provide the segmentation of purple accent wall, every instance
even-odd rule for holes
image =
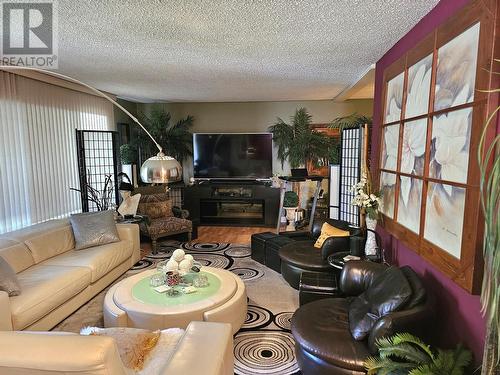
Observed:
[[[437,305],[436,328],[438,344],[444,347],[454,346],[457,342],[462,342],[473,351],[476,363],[481,361],[485,334],[485,322],[481,314],[479,296],[473,296],[459,286],[433,266],[384,230],[379,227],[378,232],[382,235],[385,248],[394,263],[400,265],[409,265],[423,278],[428,290],[436,296]],[[383,74],[384,70],[457,11],[469,2],[468,0],[441,0],[432,11],[427,14],[420,22],[401,39],[378,61],[376,65],[374,108],[374,122],[372,138],[372,152],[371,157],[373,166],[378,165],[380,122],[382,108]],[[497,127],[500,131],[500,120]]]

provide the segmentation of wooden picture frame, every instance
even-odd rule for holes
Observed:
[[[480,292],[483,268],[482,257],[482,245],[484,222],[480,208],[479,183],[479,171],[477,167],[477,155],[479,139],[489,111],[498,103],[498,96],[483,91],[490,89],[496,80],[492,78],[494,50],[498,52],[498,24],[498,5],[496,0],[478,1],[472,2],[428,35],[418,44],[384,71],[383,108],[379,121],[381,125],[379,162],[374,181],[385,193],[383,200],[384,228],[447,275],[462,287],[472,293]],[[465,165],[451,165],[466,160]]]

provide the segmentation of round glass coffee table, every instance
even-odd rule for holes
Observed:
[[[180,293],[176,296],[171,296],[155,291],[150,285],[150,277],[156,273],[156,269],[148,270],[129,277],[113,285],[106,294],[103,307],[105,327],[130,327],[152,329],[163,329],[176,327],[185,328],[192,321],[207,321],[231,323],[234,333],[240,329],[246,317],[247,309],[247,298],[244,284],[238,276],[227,270],[208,267],[202,267],[202,273],[208,277],[208,286],[201,288],[196,288],[196,292],[189,294]]]

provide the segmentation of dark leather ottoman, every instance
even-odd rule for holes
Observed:
[[[294,240],[288,237],[281,236],[276,235],[276,237],[270,239],[266,242],[265,251],[265,265],[270,268],[279,273],[281,273],[281,259],[279,253],[280,249],[286,245],[290,243],[295,242]]]
[[[251,258],[256,261],[264,265],[266,264],[265,259],[265,254],[266,242],[272,238],[276,237],[278,234],[271,232],[265,232],[261,233],[256,233],[251,236]]]
[[[284,279],[295,289],[299,289],[300,275],[301,277],[302,272],[323,273],[331,273],[333,270],[326,260],[322,256],[321,250],[313,247],[315,241],[296,241],[288,244],[281,248],[279,254],[281,258],[281,273]]]
[[[299,302],[301,306],[307,303],[326,298],[331,298],[339,295],[340,293],[337,281],[337,277],[333,272],[329,274],[303,272],[300,277],[299,294]]]

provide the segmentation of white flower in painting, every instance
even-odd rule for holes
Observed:
[[[418,69],[413,80],[407,96],[406,118],[417,116],[428,112],[429,96],[431,77],[431,69],[427,69],[427,65],[424,62]]]
[[[401,109],[398,105],[395,98],[393,97],[392,97],[389,104],[389,108],[388,112],[386,116],[386,123],[392,123],[390,122],[400,121]]]
[[[427,131],[426,120],[411,122],[406,124],[403,134],[402,154],[401,163],[401,171],[405,173],[414,173],[415,159],[423,156],[425,152],[426,142],[426,135]],[[401,193],[405,206],[408,202],[411,185],[411,179],[401,179]]]
[[[384,168],[390,170],[396,170],[397,164],[397,158],[399,135],[399,126],[387,126],[384,131],[385,153],[385,157]]]
[[[396,180],[395,175],[387,173],[381,173],[381,186],[384,187],[388,187],[392,186],[396,184]]]
[[[402,73],[390,80],[387,85],[387,93],[385,117],[385,123],[394,122],[400,120],[403,92],[404,77],[404,73]]]
[[[441,165],[441,179],[451,181],[464,183],[467,179],[468,153],[463,151],[469,137],[467,137],[469,121],[469,117],[471,114],[471,108],[462,110],[454,111],[435,118],[433,124],[433,138],[435,138],[435,151],[434,160]],[[465,86],[455,100],[463,102],[463,97],[467,95],[468,91],[468,85]],[[443,185],[446,192],[451,195],[452,191],[452,187],[448,185]]]

